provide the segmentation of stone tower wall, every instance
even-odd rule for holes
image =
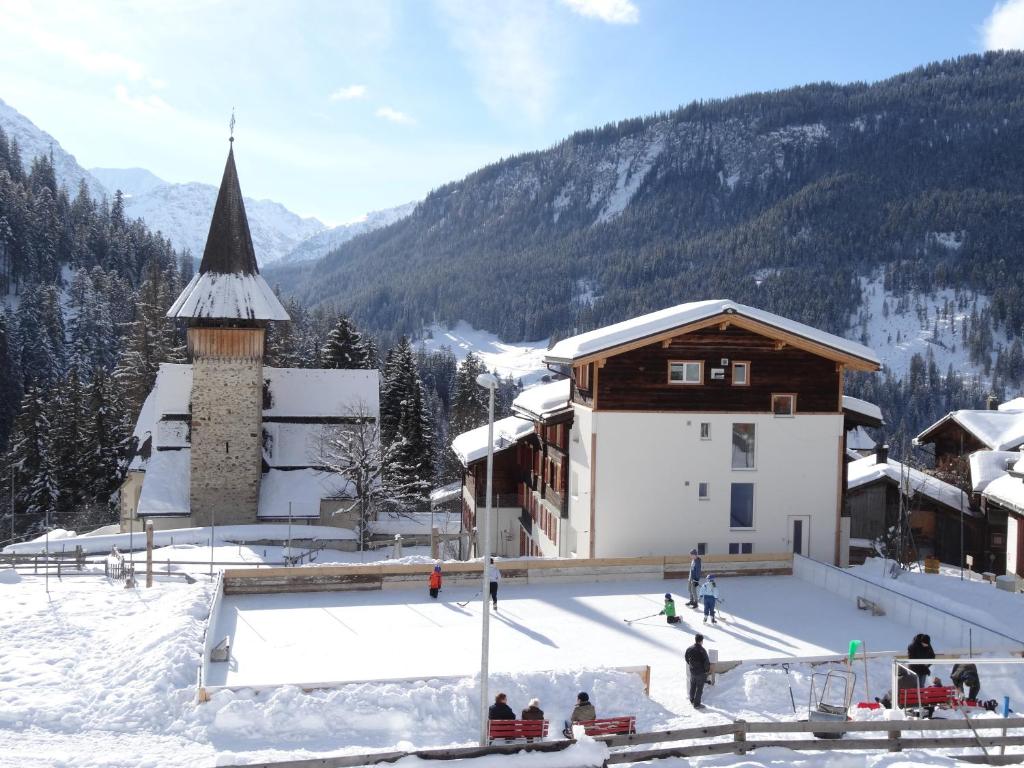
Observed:
[[[222,329],[198,328],[189,330],[190,346],[193,350],[193,380],[191,398],[191,478],[190,495],[192,524],[198,526],[255,523],[257,519],[262,459],[262,394],[263,386],[262,355],[246,354],[241,357],[207,356],[198,351],[200,344],[195,343],[202,337],[216,336]],[[263,329],[244,329],[245,334],[259,335],[247,346],[262,353]],[[205,347],[215,354],[216,344]],[[241,329],[229,329],[236,337]]]

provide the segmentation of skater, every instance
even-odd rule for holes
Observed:
[[[586,692],[579,692],[577,698],[577,702],[570,716],[570,720],[565,722],[565,726],[563,732],[566,738],[573,738],[572,731],[572,724],[576,723],[592,721],[597,719],[595,708],[589,699],[589,694]]]
[[[911,659],[935,659],[935,653],[930,642],[930,636],[926,634],[917,634],[907,649],[907,656]],[[913,664],[908,667],[917,675],[920,688],[926,687],[929,671],[930,673],[930,665],[926,664]]]
[[[441,588],[442,584],[442,576],[441,565],[438,561],[434,566],[428,580],[428,584],[430,597],[436,599]]]
[[[719,593],[713,575],[708,575],[703,585],[701,585],[698,595],[703,601],[704,605],[704,623],[707,623],[709,616],[713,625],[718,623],[715,614],[715,609],[716,603],[719,598]]]
[[[544,713],[540,706],[539,699],[534,698],[529,701],[528,707],[522,710],[521,717],[522,720],[544,720]]]
[[[500,571],[494,563],[493,556],[487,568],[490,597],[492,601],[494,610],[497,611],[498,605],[498,589],[501,578]]]
[[[691,560],[688,580],[689,600],[686,606],[696,609],[698,608],[698,589],[700,581],[702,566],[702,560],[699,555],[697,549],[690,549]]]
[[[968,700],[976,701],[980,690],[980,678],[976,664],[964,664],[960,663],[953,666],[951,674],[951,681],[960,694],[963,695],[965,684],[969,691],[967,697]]]
[[[703,689],[710,671],[710,659],[703,645],[704,638],[702,634],[696,634],[694,638],[694,644],[687,649],[684,656],[687,666],[688,688],[690,703],[697,709],[703,709],[705,705],[701,703]]]
[[[665,603],[663,610],[657,615],[665,615],[666,617],[667,623],[672,624],[680,623],[681,619],[676,614],[676,608],[673,597],[669,592],[664,595]]]
[[[491,720],[516,720],[514,712],[507,702],[507,697],[505,693],[498,693],[495,698],[495,703],[489,707],[488,718]]]

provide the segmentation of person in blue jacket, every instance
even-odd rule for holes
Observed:
[[[703,600],[704,606],[704,623],[707,623],[709,616],[713,625],[717,623],[715,612],[716,603],[719,598],[719,592],[714,579],[714,575],[708,575],[705,581],[701,586],[697,595]]]

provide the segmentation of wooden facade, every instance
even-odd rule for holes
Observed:
[[[265,332],[263,328],[231,328],[194,326],[187,329],[188,351],[191,359],[199,358],[241,360],[263,360]]]
[[[568,465],[569,435],[572,424],[571,411],[547,422],[535,421],[535,433],[517,445],[517,458],[521,474],[518,492],[519,502],[523,509],[522,528],[520,532],[520,555],[541,556],[542,550],[534,539],[542,533],[554,547],[559,546],[562,522],[568,515],[569,474]]]
[[[601,411],[670,411],[772,413],[774,395],[793,395],[794,414],[837,413],[841,411],[842,366],[835,361],[740,327],[730,325],[725,328],[714,326],[628,350],[599,361],[573,366],[573,402]],[[674,383],[669,380],[670,363],[700,362],[701,366],[701,383]],[[744,372],[746,377],[738,382],[736,374]],[[737,363],[746,364],[742,372],[737,369]]]

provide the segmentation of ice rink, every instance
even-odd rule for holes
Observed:
[[[655,680],[675,679],[682,667],[682,654],[697,630],[706,634],[706,648],[717,650],[721,660],[743,660],[844,653],[851,639],[863,640],[871,651],[904,650],[916,630],[881,616],[876,618],[820,588],[791,576],[723,578],[719,583],[726,613],[718,625],[703,624],[701,615],[686,606],[684,581],[642,581],[607,583],[568,583],[501,587],[499,611],[490,616],[490,666],[494,672],[651,665]],[[480,597],[461,608],[457,603],[473,597],[471,588],[446,589],[433,601],[424,590],[310,593],[225,597],[216,622],[216,637],[232,636],[231,663],[211,665],[206,685],[231,687],[472,675],[480,668]],[[671,626],[657,616],[630,624],[624,621],[660,611],[666,590],[674,593],[683,624]],[[949,646],[942,638],[932,638],[939,647]]]

